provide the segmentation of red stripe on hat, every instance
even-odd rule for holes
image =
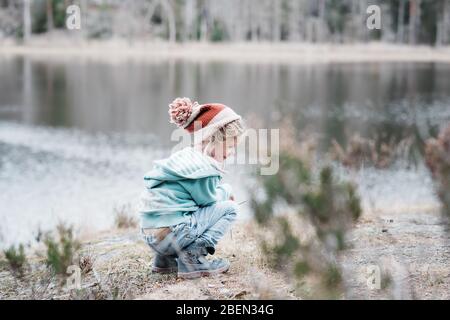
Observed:
[[[192,121],[190,125],[186,127],[186,130],[191,133],[193,133],[194,132],[195,122],[201,121],[201,127],[197,129],[200,129],[206,127],[213,118],[220,112],[225,109],[226,106],[221,104],[206,104],[201,106],[201,110],[197,117]]]

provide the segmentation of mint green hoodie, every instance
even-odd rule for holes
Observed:
[[[142,228],[157,228],[170,226],[188,221],[191,213],[199,209],[200,207],[210,205],[217,201],[224,200],[228,200],[231,194],[231,186],[224,184],[219,184],[222,178],[223,173],[218,162],[212,158],[190,147],[189,147],[172,154],[169,158],[161,160],[155,161],[153,170],[146,174],[144,178],[146,188],[141,197],[141,206],[140,210]]]

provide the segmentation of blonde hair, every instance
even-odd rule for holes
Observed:
[[[245,125],[242,119],[238,119],[231,122],[220,128],[209,138],[209,142],[215,143],[216,142],[223,142],[227,139],[241,136],[245,131]]]

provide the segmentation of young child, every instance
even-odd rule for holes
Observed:
[[[237,208],[229,185],[221,184],[223,162],[236,148],[238,137],[244,133],[244,126],[241,117],[230,108],[222,104],[207,104],[201,105],[186,98],[177,98],[168,106],[171,122],[193,134],[201,137],[197,143],[173,154],[168,158],[154,162],[154,169],[144,176],[146,188],[142,196],[142,206],[140,210],[142,232],[145,240],[156,253],[153,263],[153,272],[166,273],[177,272],[180,278],[194,278],[227,272],[231,263],[224,259],[207,260],[206,255],[215,253],[215,246],[236,218]]]

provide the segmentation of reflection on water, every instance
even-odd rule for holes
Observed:
[[[146,63],[133,60],[117,63],[103,63],[86,59],[71,61],[57,61],[23,58],[0,58],[0,116],[30,124],[70,127],[97,132],[101,131],[153,133],[165,139],[172,130],[167,124],[167,105],[175,96],[186,96],[195,98],[201,103],[219,101],[227,104],[244,114],[255,114],[266,120],[279,116],[281,112],[294,111],[298,116],[300,124],[310,123],[335,136],[343,135],[343,127],[365,132],[374,126],[387,126],[393,115],[397,117],[412,117],[415,113],[428,112],[429,106],[447,107],[450,93],[450,65],[431,63],[391,63],[318,65],[238,64],[219,62],[200,63],[177,61],[161,61],[157,63]]]
[[[224,102],[243,114],[260,118],[270,126],[277,126],[274,121],[285,116],[291,117],[299,129],[308,129],[320,134],[324,142],[334,139],[345,141],[354,131],[368,136],[382,132],[386,138],[400,138],[407,134],[414,135],[420,141],[434,134],[441,125],[450,120],[450,65],[429,63],[413,64],[385,63],[361,64],[307,65],[204,63],[169,61],[154,63],[130,61],[113,64],[87,60],[63,61],[23,58],[0,58],[0,233],[4,243],[29,240],[38,227],[45,229],[52,227],[59,219],[77,224],[81,228],[107,228],[113,222],[112,211],[114,206],[136,202],[142,187],[142,175],[150,168],[152,160],[167,153],[173,127],[168,124],[167,105],[175,96],[189,96],[204,102]],[[400,201],[430,203],[435,201],[426,171],[420,166],[416,172],[400,169],[391,172],[367,171],[358,178],[365,194],[378,198],[380,206],[401,205]],[[380,181],[385,182],[384,187],[372,187]]]

